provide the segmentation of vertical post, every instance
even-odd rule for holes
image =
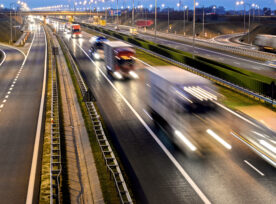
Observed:
[[[183,24],[184,22],[183,33],[185,37],[186,33],[185,31],[186,31],[185,18],[186,15],[185,10],[186,10],[184,6],[183,14],[184,12],[184,17],[183,22],[184,20]]]
[[[250,17],[251,13],[251,8],[249,5],[249,15],[248,28],[248,44],[250,40],[250,23],[251,15]]]
[[[194,1],[194,5],[193,20],[193,57],[194,59],[195,45],[195,11],[196,13],[195,8],[196,8],[195,3],[196,3],[195,0]]]
[[[155,0],[155,41],[156,39],[157,25],[157,0]]]
[[[246,33],[245,26],[245,13],[246,15],[245,7],[245,3],[244,5],[244,35]]]
[[[12,44],[12,37],[13,39],[12,34],[12,23],[11,10],[11,5],[13,4],[10,4],[10,44]]]
[[[134,6],[134,0],[133,0],[132,11],[132,27],[134,27],[134,11],[135,13]]]
[[[203,35],[205,38],[205,16],[204,5],[203,8]]]
[[[168,9],[168,34],[170,29],[169,24],[169,13],[170,15],[169,10],[169,6]]]
[[[118,7],[118,0],[117,1],[117,26],[119,26],[119,20]]]

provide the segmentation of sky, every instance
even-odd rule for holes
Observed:
[[[61,4],[69,4],[73,5],[74,0],[22,0],[27,3],[30,8],[40,7],[45,6],[51,6]],[[219,6],[223,6],[227,9],[235,9],[235,0],[195,0],[199,3],[199,7],[204,6],[214,5]],[[176,4],[180,1],[181,1],[183,5],[188,5],[191,9],[193,5],[193,0],[157,0],[158,4],[158,6],[161,6],[161,4],[165,4],[165,6],[170,5],[170,7],[176,7]],[[258,4],[261,8],[265,7],[269,7],[273,9],[276,9],[276,0],[243,0],[247,3],[250,4],[254,3]],[[155,0],[134,0],[136,5],[139,3],[144,5],[144,7],[148,7],[151,4],[155,5],[154,4]],[[118,0],[119,2],[119,7],[124,6],[130,6],[130,8],[132,4],[132,0]],[[10,3],[16,2],[18,0],[0,0],[0,4],[4,4],[6,6],[4,7],[9,7]],[[103,7],[107,5],[109,8],[111,0],[105,0],[106,3],[102,3],[98,4],[99,7]],[[114,8],[115,7],[116,3],[112,3]],[[240,7],[236,7],[237,10]],[[78,2],[80,1],[75,0]]]

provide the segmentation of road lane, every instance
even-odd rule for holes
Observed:
[[[195,54],[201,56],[217,61],[234,66],[235,66],[246,69],[266,76],[276,78],[276,73],[275,69],[268,66],[265,63],[242,56],[237,55],[225,52],[215,50],[210,48],[202,47],[201,47],[197,45],[195,47]],[[193,53],[193,47],[191,43],[189,44],[182,42],[178,42],[171,40],[157,37],[155,40],[155,37],[151,35],[143,33],[140,33],[136,36],[142,39],[148,40],[163,45],[184,51],[186,52]],[[129,31],[127,30],[120,30],[119,32],[129,35]],[[108,26],[107,28],[111,30],[114,30],[114,26]],[[214,44],[214,49],[216,45],[217,44]]]
[[[26,61],[22,61],[23,58],[13,54],[10,60],[14,63],[16,62],[23,65],[16,68],[15,66],[8,66],[7,76],[2,74],[1,73],[2,66],[0,69],[0,83],[4,83],[1,81],[6,81],[8,87],[1,89],[0,94],[1,99],[4,97],[6,101],[0,113],[0,153],[2,156],[0,159],[0,195],[2,203],[24,203],[26,200],[28,184],[33,153],[34,144],[41,93],[43,79],[45,50],[45,42],[43,30],[39,29],[34,36],[33,43]],[[37,198],[38,194],[34,196]],[[8,62],[8,58],[5,62]]]
[[[245,145],[229,133],[234,129],[238,130],[242,123],[248,129],[255,128],[250,126],[242,120],[223,110],[218,111],[220,114],[199,119],[193,116],[189,119],[195,123],[205,123],[204,127],[210,128],[233,146],[232,150],[228,151],[205,133],[189,131],[190,135],[197,135],[201,134],[202,140],[205,144],[205,153],[199,157],[194,158],[186,155],[172,144],[163,130],[155,126],[145,112],[147,109],[146,101],[147,95],[147,90],[146,85],[148,80],[146,71],[140,68],[137,72],[141,80],[121,81],[113,81],[114,85],[147,123],[167,148],[198,185],[212,202],[217,203],[235,203],[261,201],[268,203],[275,198],[275,169],[261,159]],[[111,130],[118,141],[123,150],[127,154],[128,159],[131,160],[131,152],[141,152],[132,143],[142,143],[143,149],[154,144],[143,141],[143,137],[137,128],[137,120],[129,116],[129,109],[119,97],[114,94],[112,89],[107,85],[106,81],[91,62],[89,66],[89,60],[76,45],[80,45],[87,53],[89,47],[88,39],[74,40],[67,39],[67,42],[71,47],[80,66],[81,72],[89,86],[94,92],[100,103],[99,105]],[[132,167],[143,189],[147,199],[151,201],[155,199],[148,191],[154,182],[150,183],[143,181],[144,177],[141,174],[141,167],[136,166]],[[250,161],[263,171],[267,178],[260,179],[256,173],[243,161],[245,160]],[[123,114],[123,121],[115,119],[117,115],[116,106],[119,110],[119,114]],[[180,193],[182,187],[173,186],[169,186],[176,192]],[[104,66],[102,62],[95,62],[105,72]],[[172,195],[174,202],[179,202],[179,197]],[[156,172],[160,176],[159,180],[167,179]],[[166,198],[167,194],[162,194],[162,200]],[[131,121],[126,128],[125,121]],[[141,155],[138,162],[144,162]],[[225,124],[225,121],[235,121],[230,123]],[[159,157],[154,159],[159,161]],[[131,129],[131,135],[128,134]],[[119,137],[123,134],[123,138]],[[132,151],[128,151],[132,147]],[[131,144],[128,143],[131,139]]]

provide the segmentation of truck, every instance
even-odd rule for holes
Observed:
[[[164,128],[169,134],[168,134],[172,141],[183,150],[184,149],[193,152],[200,149],[200,146],[197,140],[193,137],[196,131],[206,131],[205,127],[200,123],[198,118],[203,114],[210,114],[215,112],[216,108],[215,102],[217,99],[216,91],[213,85],[209,80],[179,68],[172,66],[165,66],[163,67],[156,67],[147,69],[149,80],[148,86],[149,88],[149,94],[147,103],[148,107],[148,111],[150,116],[154,122]],[[197,117],[193,116],[197,114]]]
[[[137,35],[138,33],[137,29],[135,28],[130,28],[130,34],[133,35]]]
[[[104,42],[104,58],[105,64],[108,74],[111,74],[114,78],[118,79],[129,78],[139,78],[137,74],[135,72],[135,62],[134,55],[135,57],[135,52],[134,48],[130,45],[121,41],[107,41],[109,42]]]
[[[71,27],[71,37],[74,38],[81,38],[82,36],[81,32],[81,28],[79,24],[72,24]]]
[[[259,34],[258,34],[254,40],[254,44],[258,46],[259,46],[260,50],[263,51],[274,52],[275,54],[276,50],[276,35]]]
[[[100,60],[104,59],[103,43],[108,41],[109,40],[102,36],[95,36],[91,37],[89,41],[91,44],[91,46],[89,50],[90,56],[95,60]]]

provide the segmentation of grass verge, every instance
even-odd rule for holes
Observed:
[[[78,99],[79,105],[80,105],[85,124],[89,137],[91,147],[95,161],[98,174],[105,202],[106,203],[120,203],[120,200],[116,189],[113,181],[110,176],[109,172],[106,167],[104,159],[103,159],[101,150],[99,146],[94,132],[93,125],[90,118],[89,114],[87,110],[86,105],[83,101],[83,98],[77,80],[67,53],[64,46],[65,46],[62,41],[58,38],[58,40],[60,44],[64,54],[66,61],[74,86]]]
[[[48,69],[47,74],[47,84],[46,105],[46,112],[45,117],[46,115],[44,131],[42,157],[41,179],[40,189],[39,202],[39,203],[43,204],[50,203],[50,164],[51,142],[51,109],[52,87],[52,82],[51,78],[52,74],[52,52],[50,43],[50,39],[47,32],[46,31],[47,45],[48,45],[47,50],[48,50],[47,57],[47,65]]]

